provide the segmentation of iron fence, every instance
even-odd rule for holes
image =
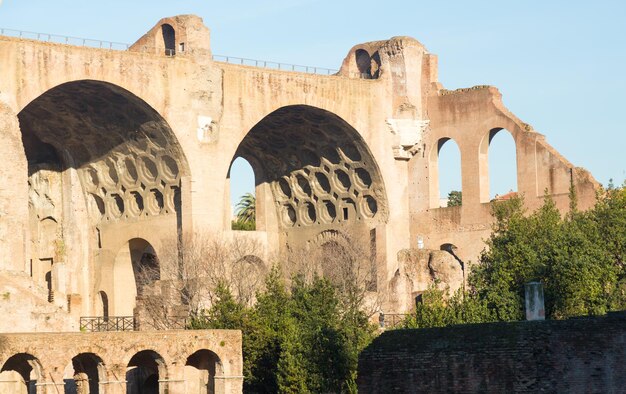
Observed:
[[[388,329],[397,328],[407,317],[412,314],[389,313],[380,313],[379,317],[379,321],[380,327],[384,329]]]
[[[101,316],[97,317],[80,317],[80,331],[96,332],[117,331],[131,331],[135,330],[135,321],[133,316],[114,316],[104,317]]]
[[[236,64],[256,67],[263,68],[307,73],[323,75],[331,75],[336,74],[339,70],[320,67],[300,65],[263,60],[244,58],[221,55],[213,55],[212,58],[215,61],[219,61],[232,64]]]
[[[127,50],[130,45],[125,43],[106,41],[101,40],[60,35],[45,33],[34,32],[17,30],[4,28],[0,28],[0,35],[24,39],[28,39],[49,42],[71,45],[92,47],[97,48],[117,50]]]
[[[4,28],[0,28],[0,36],[4,36],[70,45],[122,51],[130,49],[131,44],[116,42],[85,38],[44,33],[24,31]],[[335,75],[339,70],[321,67],[291,64],[271,61],[236,57],[213,54],[212,60],[220,62],[250,66],[262,68],[306,73],[322,75]],[[174,49],[163,49],[163,55],[170,57],[175,56],[176,52]],[[150,48],[143,46],[140,51],[144,51],[157,50],[154,48]]]

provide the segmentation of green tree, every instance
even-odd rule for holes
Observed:
[[[223,281],[219,281],[214,291],[214,301],[212,307],[207,311],[202,311],[201,313],[191,316],[189,328],[194,329],[208,328],[219,329],[241,329],[246,326],[247,312],[247,308],[236,300],[227,284]]]
[[[237,220],[233,220],[231,224],[231,229],[233,230],[246,231],[254,231],[256,228],[256,224],[254,221],[250,222],[242,222]]]
[[[244,230],[255,230],[256,210],[256,199],[254,194],[250,193],[246,193],[241,196],[239,201],[236,206],[235,214],[237,219],[233,222],[233,229]]]
[[[373,338],[374,328],[364,315],[343,309],[336,287],[329,280],[317,277],[308,282],[301,277],[293,277],[289,290],[280,271],[274,267],[267,277],[264,290],[258,293],[256,304],[250,308],[238,303],[232,295],[228,286],[222,283],[217,286],[215,300],[211,308],[192,320],[191,328],[238,328],[243,330],[244,384],[246,392],[271,393],[356,392],[355,382],[358,354]]]
[[[422,294],[421,302],[416,305],[416,313],[411,315],[404,320],[399,328],[420,328],[441,327],[451,325],[462,324],[479,323],[493,321],[494,319],[486,303],[474,294],[470,293],[464,293],[460,288],[452,297],[448,297],[447,291],[440,289],[435,284]]]
[[[571,194],[570,212],[563,218],[551,198],[546,197],[543,206],[528,216],[523,214],[521,198],[494,203],[496,222],[493,233],[487,243],[488,247],[481,257],[481,262],[470,276],[470,283],[487,303],[499,320],[520,320],[523,316],[524,283],[534,280],[540,280],[545,285],[546,309],[547,317],[560,319],[572,316],[607,313],[613,303],[619,304],[618,282],[624,277],[623,265],[620,261],[625,234],[619,226],[626,221],[626,199],[620,203],[623,191],[603,194],[594,208],[586,212],[580,212],[576,209],[575,194]]]
[[[456,191],[454,190],[449,192],[448,197],[447,207],[460,206],[462,205],[462,191]]]
[[[547,318],[560,319],[582,315],[603,314],[612,310],[623,310],[626,306],[626,271],[624,260],[626,253],[626,188],[611,188],[598,192],[597,202],[593,208],[584,212],[578,210],[575,192],[570,191],[570,211],[563,217],[552,199],[546,195],[543,206],[529,214],[525,213],[523,200],[520,196],[509,200],[492,202],[492,211],[495,220],[492,233],[477,265],[473,269],[469,276],[467,292],[459,292],[449,297],[446,292],[434,286],[424,293],[422,301],[416,308],[416,313],[405,320],[404,327],[418,328],[491,321],[503,321],[520,320],[524,318],[524,284],[531,281],[541,281],[544,285]]]

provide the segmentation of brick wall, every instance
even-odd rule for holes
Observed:
[[[602,317],[577,318],[569,320],[481,324],[417,330],[394,330],[385,332],[360,354],[357,383],[360,394],[397,392],[414,393],[454,392],[459,393],[491,392],[496,393],[514,392],[587,393],[626,393],[626,311]]]

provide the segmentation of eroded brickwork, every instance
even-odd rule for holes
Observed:
[[[417,330],[398,330],[385,332],[360,354],[357,383],[360,394],[397,392],[402,393],[510,393],[514,392],[527,393],[623,393],[626,387],[626,311],[602,317],[591,317],[568,320],[482,324]]]
[[[154,392],[176,394],[203,392],[229,394],[241,393],[243,381],[242,373],[241,332],[236,330],[196,330],[190,331],[83,333],[0,334],[0,394],[11,394],[31,392],[41,394],[65,392],[121,394]],[[77,390],[83,384],[90,385],[91,391]]]
[[[412,307],[414,297],[438,279],[454,289],[461,286],[470,262],[475,263],[491,230],[488,153],[491,137],[506,128],[516,143],[518,193],[523,194],[528,209],[537,208],[547,189],[560,209],[567,209],[569,187],[575,188],[581,210],[593,205],[598,184],[588,172],[571,164],[549,145],[544,137],[505,108],[497,88],[484,86],[449,91],[438,80],[437,57],[412,37],[399,37],[355,45],[349,52],[335,75],[320,75],[219,62],[211,58],[209,30],[196,15],[164,18],[127,50],[90,48],[0,36],[0,133],[2,137],[0,176],[0,277],[17,277],[0,282],[0,310],[11,308],[22,289],[37,286],[36,297],[23,305],[35,305],[0,322],[0,333],[18,327],[37,332],[49,327],[76,327],[77,316],[129,316],[140,305],[141,269],[147,261],[159,273],[152,280],[178,280],[160,256],[173,240],[181,250],[193,234],[215,234],[226,239],[240,237],[260,242],[260,250],[252,258],[270,268],[272,258],[293,249],[315,247],[326,234],[337,234],[339,240],[353,233],[369,252],[382,312],[404,312]],[[249,160],[256,178],[256,232],[231,231],[230,166],[239,157]],[[462,206],[440,208],[438,157],[441,146],[453,139],[461,151]],[[41,323],[44,301],[58,308],[53,324]],[[406,251],[423,246],[428,257]],[[24,274],[31,278],[32,286],[22,283]]]

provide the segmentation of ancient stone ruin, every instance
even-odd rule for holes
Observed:
[[[569,188],[574,187],[581,209],[593,205],[597,183],[586,170],[575,167],[557,152],[537,132],[505,108],[496,87],[484,86],[448,91],[438,82],[437,57],[412,37],[399,37],[356,45],[348,52],[339,71],[326,75],[267,67],[268,63],[234,64],[211,55],[209,30],[198,17],[189,15],[164,18],[128,49],[95,48],[0,36],[0,155],[5,162],[0,168],[0,307],[0,332],[78,331],[80,317],[136,317],[145,313],[143,285],[175,283],[179,271],[162,256],[184,246],[196,234],[215,234],[230,239],[237,237],[252,240],[261,246],[256,254],[244,257],[267,270],[275,257],[290,250],[340,244],[346,236],[365,245],[375,272],[369,288],[380,300],[379,310],[389,313],[405,312],[413,306],[415,297],[435,281],[453,289],[462,286],[468,267],[476,261],[491,227],[488,158],[491,138],[498,132],[510,132],[516,144],[517,188],[530,210],[540,205],[546,190],[561,209],[567,209]],[[230,165],[238,156],[247,160],[254,169],[256,189],[256,231],[231,231]],[[439,207],[438,151],[450,140],[461,149],[462,206]],[[151,277],[139,277],[145,267],[153,269]]]

